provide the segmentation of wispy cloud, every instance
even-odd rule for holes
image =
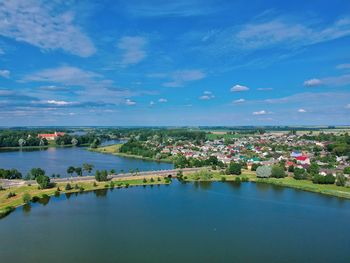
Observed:
[[[202,95],[198,98],[201,100],[210,100],[215,98],[215,97],[211,91],[205,91],[204,90],[203,95]]]
[[[157,101],[160,103],[164,103],[168,102],[168,100],[164,98],[161,98]]]
[[[123,1],[123,6],[129,14],[134,16],[149,17],[184,17],[205,15],[210,14],[216,11],[221,8],[221,5],[217,4],[217,1],[211,1],[213,0],[206,1],[205,6],[201,1],[197,0],[188,0],[166,1],[150,0],[146,1],[128,0]]]
[[[264,110],[259,110],[261,111],[256,111],[251,114],[253,115],[264,115],[268,114],[268,112]]]
[[[90,56],[96,52],[96,48],[88,36],[83,32],[81,28],[74,23],[74,13],[70,11],[62,12],[55,11],[62,9],[54,5],[54,2],[45,2],[30,0],[14,0],[10,1],[0,1],[0,8],[0,35],[33,45],[44,50],[51,50],[60,49],[72,54],[84,57]]]
[[[302,113],[306,113],[307,111],[305,109],[301,108],[297,110],[299,111],[297,112]]]
[[[304,81],[303,85],[306,87],[314,87],[322,85],[324,83],[319,79],[314,78],[312,79],[311,79]]]
[[[7,78],[11,77],[10,76],[10,71],[8,70],[0,70],[0,77]]]
[[[344,64],[340,64],[336,66],[337,69],[342,70],[346,69],[350,69],[350,63],[346,63]]]
[[[136,105],[136,102],[130,99],[126,99],[125,102],[125,104],[129,106],[133,106]]]
[[[121,38],[117,45],[119,49],[120,49],[124,52],[122,55],[121,65],[126,66],[139,63],[140,62],[145,59],[146,55],[146,51],[144,50],[146,43],[147,45],[147,41],[144,37],[134,36],[128,36]]]
[[[196,70],[182,70],[176,71],[169,73],[157,73],[149,74],[148,77],[153,78],[160,78],[162,79],[165,78],[170,80],[162,83],[163,87],[180,87],[185,86],[187,82],[196,81],[196,80],[200,80],[206,77],[206,75],[202,70],[198,70],[194,69]]]
[[[257,88],[258,91],[271,91],[274,89],[272,88]]]
[[[313,79],[307,80],[304,82],[304,86],[309,87],[315,87],[323,85],[332,86],[342,86],[349,85],[350,83],[350,74],[344,74],[344,75],[328,77],[319,79],[315,78]]]
[[[242,98],[240,99],[234,100],[233,103],[236,104],[240,104],[245,102],[246,100]]]
[[[250,89],[246,86],[245,86],[237,84],[238,85],[234,85],[230,90],[232,92],[240,92],[247,91]]]

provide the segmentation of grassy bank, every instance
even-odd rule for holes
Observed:
[[[144,177],[138,176],[132,176],[134,177],[118,179],[120,178],[115,178],[111,181],[103,182],[85,181],[69,182],[72,188],[69,190],[65,190],[67,183],[57,183],[55,187],[49,189],[39,190],[37,185],[32,185],[30,186],[26,185],[18,187],[12,187],[8,189],[0,191],[0,218],[4,217],[13,211],[17,207],[21,206],[25,204],[23,198],[25,194],[29,194],[31,198],[36,197],[41,198],[46,195],[51,196],[57,194],[57,189],[60,189],[59,194],[69,193],[84,192],[93,191],[101,189],[118,188],[125,188],[135,186],[152,185],[169,184],[169,181],[168,181],[162,177],[153,176],[154,182],[151,182],[151,177],[147,177],[147,182],[144,181]],[[14,193],[15,196],[8,198],[9,193]]]
[[[241,175],[223,175],[218,172],[212,172],[212,178],[208,181],[236,181],[236,178],[239,177],[241,181],[244,178],[251,182],[260,183],[270,184],[297,189],[300,190],[333,196],[341,198],[350,199],[350,187],[345,187],[337,186],[334,184],[315,184],[311,181],[307,180],[296,180],[292,177],[278,178],[273,178],[261,179],[256,177],[255,173],[247,170],[243,170]],[[191,182],[196,181],[202,181],[194,172],[190,174],[184,174],[185,181]]]
[[[108,154],[130,158],[139,159],[143,160],[161,162],[172,163],[172,160],[170,159],[161,159],[159,160],[154,158],[144,157],[141,156],[128,154],[119,152],[119,148],[123,145],[121,144],[114,144],[112,145],[104,146],[96,148],[88,148],[88,150],[101,153]]]

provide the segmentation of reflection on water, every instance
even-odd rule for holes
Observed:
[[[60,263],[64,254],[64,263],[83,262],[89,263],[102,262],[165,262],[169,263],[188,262],[282,262],[286,263],[303,262],[350,262],[348,250],[350,245],[349,234],[350,202],[287,188],[282,189],[266,185],[252,183],[216,182],[199,182],[183,184],[176,182],[167,187],[136,187],[110,191],[106,189],[80,194],[67,194],[34,204],[18,209],[0,221],[0,253],[2,262],[24,262],[28,263],[47,262]],[[328,253],[320,253],[320,251],[331,251]]]

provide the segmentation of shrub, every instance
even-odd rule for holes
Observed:
[[[37,196],[33,196],[31,200],[33,203],[38,202],[40,198]]]
[[[336,179],[332,174],[328,174],[324,176],[320,175],[321,174],[318,174],[314,175],[312,179],[313,183],[320,184],[333,184],[335,183],[335,179]]]
[[[233,162],[232,161],[229,165],[229,166],[226,171],[227,175],[228,174],[240,175],[241,174],[241,170],[242,168],[241,164]]]
[[[16,196],[17,195],[13,192],[9,192],[7,196],[7,199],[11,198]]]
[[[253,163],[251,167],[251,171],[256,171],[259,166],[260,168],[261,164],[257,163]]]
[[[79,188],[80,193],[81,192],[85,191],[84,190],[84,189],[81,185]]]
[[[256,176],[260,178],[266,178],[270,177],[272,172],[272,168],[269,166],[261,166],[257,168],[256,172]]]
[[[147,181],[145,177],[143,180],[143,183],[147,183]]]
[[[31,199],[31,195],[28,193],[24,193],[24,195],[22,197],[23,202],[26,204],[28,204],[29,203]]]
[[[128,188],[129,187],[129,183],[126,183],[125,186],[125,188]]]
[[[160,182],[161,180],[160,176],[159,178],[158,176],[157,181]]]
[[[221,182],[225,182],[226,181],[226,177],[222,176],[221,178]]]
[[[242,177],[241,180],[243,182],[248,182],[249,181],[248,177]]]
[[[97,184],[94,180],[93,187],[97,187]]]
[[[307,178],[307,174],[305,169],[301,168],[295,168],[294,171],[294,179],[298,180],[302,180]]]
[[[78,184],[75,184],[74,189],[77,189],[75,190],[79,189],[79,188]]]
[[[115,184],[112,180],[110,183],[110,188],[114,188],[115,186]]]
[[[286,175],[285,171],[283,167],[279,165],[274,165],[271,170],[271,177],[278,178],[284,178]]]
[[[339,186],[345,186],[346,182],[346,177],[342,174],[337,174],[336,179],[336,185]]]
[[[150,182],[153,183],[154,181],[153,177],[152,179],[151,177]]]
[[[236,183],[241,183],[241,178],[240,177],[236,177],[235,180]]]
[[[70,184],[68,182],[65,187],[66,192],[67,191],[72,190],[72,188]]]
[[[49,187],[50,185],[50,178],[48,176],[44,175],[38,175],[40,176],[36,177],[36,181],[39,185],[41,190],[42,189],[45,189]]]

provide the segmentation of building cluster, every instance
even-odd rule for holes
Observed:
[[[320,173],[324,175],[330,173],[335,174],[338,172],[343,171],[344,167],[350,166],[349,160],[347,156],[336,156],[336,161],[330,168],[330,164],[322,161],[323,158],[333,154],[327,151],[327,145],[331,142],[321,142],[303,139],[301,135],[283,134],[277,134],[267,133],[262,135],[250,136],[244,136],[236,138],[232,141],[228,142],[223,139],[212,140],[208,140],[200,145],[196,145],[191,141],[182,142],[168,141],[167,143],[161,144],[148,141],[147,144],[155,149],[159,150],[161,154],[171,156],[182,155],[188,158],[195,158],[203,160],[207,159],[211,156],[215,156],[220,161],[226,164],[232,162],[246,162],[249,170],[253,163],[264,165],[272,165],[283,162],[287,169],[291,166],[308,169],[312,161],[316,163],[321,167]]]

